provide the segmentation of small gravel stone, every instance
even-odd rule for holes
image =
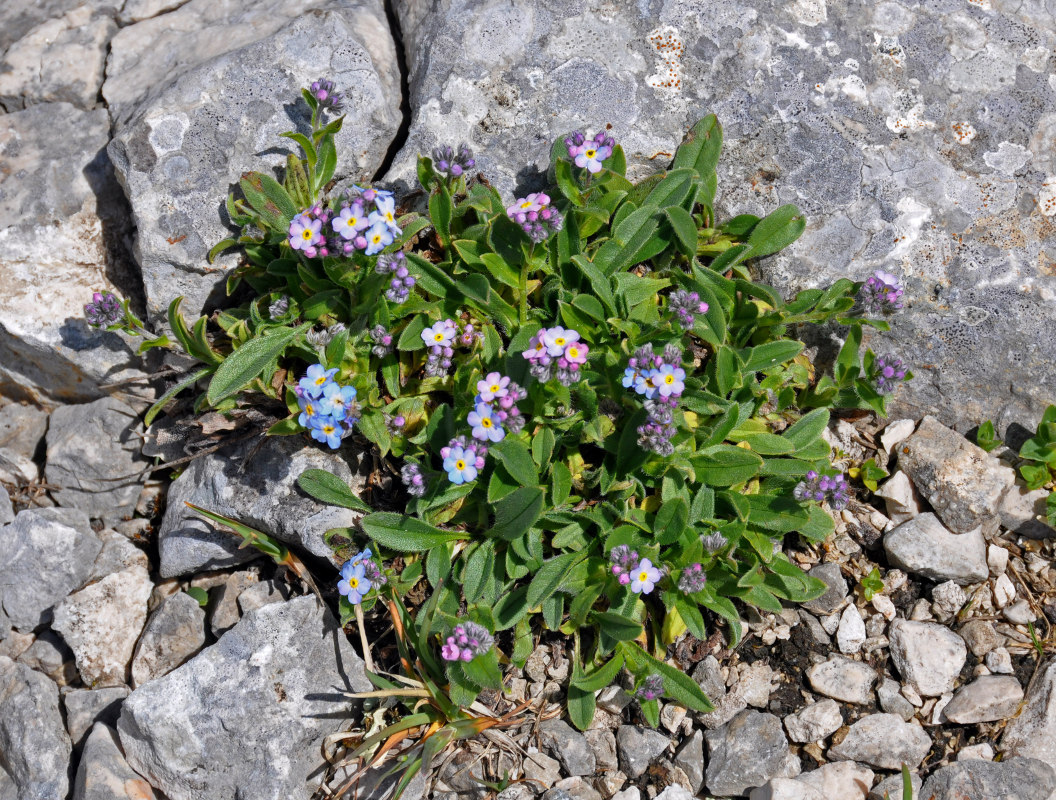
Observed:
[[[803,743],[812,742],[825,739],[843,725],[843,719],[840,713],[839,705],[832,699],[826,698],[809,705],[797,712],[785,717],[784,722],[789,738],[792,742]]]
[[[884,450],[891,454],[894,450],[894,446],[903,441],[914,432],[917,423],[911,419],[898,419],[890,422],[883,430],[880,437],[881,444]]]
[[[1009,556],[1009,551],[1005,548],[995,544],[989,544],[987,551],[987,562],[991,574],[996,576],[1004,573],[1007,567]]]
[[[895,714],[907,721],[914,717],[917,709],[901,694],[899,684],[891,679],[885,678],[877,689],[877,695],[880,706],[884,712]]]
[[[596,759],[584,735],[574,729],[561,719],[551,719],[543,722],[539,727],[541,740],[563,764],[567,773],[571,776],[593,775],[596,770]]]
[[[1049,800],[1050,796],[1056,789],[1056,769],[1050,764],[1031,758],[1013,758],[1002,762],[976,760],[960,761],[941,768],[932,773],[924,784],[921,795],[929,800],[959,800],[963,798],[1031,800]]]
[[[1050,490],[1043,488],[1030,490],[1023,486],[1017,485],[1010,488],[1001,500],[999,511],[1002,526],[1029,538],[1043,539],[1056,536],[1056,531],[1047,522],[1047,509],[1046,505]]]
[[[288,600],[290,595],[286,585],[273,580],[267,580],[251,584],[239,594],[237,600],[239,609],[243,615],[263,606]]]
[[[64,638],[74,652],[81,677],[90,686],[97,687],[121,685],[126,683],[134,649],[147,618],[147,602],[153,589],[147,570],[139,565],[123,571],[111,574],[71,595],[55,609],[53,626]]]
[[[0,484],[0,526],[8,524],[13,521],[15,516],[12,503],[6,488]]]
[[[706,730],[715,730],[725,725],[738,714],[747,708],[747,702],[744,697],[737,692],[729,692],[721,697],[718,701],[713,701],[714,711],[704,714],[699,714],[697,718]]]
[[[1000,647],[987,653],[985,657],[985,665],[993,674],[1013,674],[1014,671],[1009,651],[1005,647]]]
[[[597,704],[599,708],[614,714],[620,714],[632,700],[631,696],[620,687],[613,685],[602,690],[597,697]]]
[[[843,576],[839,565],[834,563],[824,563],[814,567],[809,571],[810,575],[823,581],[829,587],[824,594],[815,599],[803,604],[804,608],[813,613],[820,615],[827,615],[831,614],[841,607],[847,597],[848,591],[847,583]]]
[[[916,722],[908,722],[893,714],[874,714],[863,718],[851,726],[845,738],[837,745],[829,749],[829,757],[834,760],[845,760],[861,762],[882,769],[899,769],[904,762],[912,769],[920,765],[931,748],[931,738]]]
[[[863,800],[874,779],[873,771],[852,761],[842,761],[822,765],[814,770],[801,775],[795,780],[814,789],[825,798],[839,798],[839,800]]]
[[[602,800],[601,794],[581,777],[577,776],[573,776],[562,780],[557,783],[554,788],[565,792],[566,796],[572,800]]]
[[[655,800],[695,800],[694,795],[683,787],[676,785],[672,785],[665,789],[656,796]]]
[[[616,770],[618,766],[615,737],[611,730],[603,728],[591,728],[584,732],[584,736],[594,755],[598,771]]]
[[[875,670],[867,665],[839,655],[834,655],[825,662],[810,667],[807,672],[807,677],[813,689],[825,696],[852,703],[866,705],[872,702],[872,687],[877,677]]]
[[[704,770],[703,733],[699,730],[694,730],[692,734],[684,740],[677,750],[673,760],[675,765],[682,769],[690,781],[690,789],[695,795],[702,791],[705,779]]]
[[[741,670],[733,691],[741,695],[749,706],[757,708],[765,708],[768,704],[772,689],[773,670],[770,666],[762,661],[756,661]]]
[[[922,419],[915,433],[899,444],[897,450],[899,467],[907,473],[916,487],[929,502],[948,528],[958,533],[967,533],[981,524],[996,526],[1000,501],[1006,490],[1014,484],[1016,472],[930,415]]]
[[[961,534],[954,533],[945,527],[933,513],[923,513],[886,533],[883,540],[884,550],[892,564],[908,571],[936,581],[952,580],[963,585],[985,580],[989,573],[986,558],[986,547],[981,528],[975,528]]]
[[[800,608],[799,615],[801,623],[807,628],[814,643],[827,648],[831,643],[830,636],[817,618],[812,614]]]
[[[632,780],[641,776],[652,762],[670,746],[669,738],[654,730],[630,725],[621,725],[617,731],[616,738],[619,759],[622,771]]]
[[[1049,764],[1056,764],[1056,658],[1050,657],[1043,665],[1028,688],[1023,709],[1006,727],[1000,746],[1006,756],[1018,756],[1034,758]]]
[[[106,724],[96,723],[85,743],[75,781],[73,800],[154,800],[155,795],[150,784],[129,767],[120,748],[115,731]]]
[[[889,625],[890,649],[891,656],[901,676],[923,696],[938,696],[953,690],[956,679],[967,658],[967,649],[962,638],[945,626],[933,623],[917,622],[897,619]]]
[[[242,592],[259,582],[259,571],[254,568],[232,572],[221,585],[210,590],[209,603],[208,622],[213,635],[218,638],[237,624],[241,616],[238,600]]]
[[[960,611],[967,600],[967,596],[961,587],[953,581],[947,581],[936,586],[932,592],[932,610],[936,617],[943,620],[947,620]]]
[[[60,686],[65,686],[76,681],[78,676],[73,652],[65,642],[55,633],[50,630],[44,630],[16,660],[20,663],[46,675]]]
[[[1006,574],[1001,574],[994,582],[992,589],[994,603],[997,608],[1001,609],[1013,602],[1016,596],[1016,590],[1014,585]]]
[[[993,761],[995,753],[993,748],[990,743],[985,742],[978,744],[965,747],[958,751],[957,756],[957,761],[980,760]]]
[[[903,471],[899,470],[880,486],[875,494],[884,499],[887,516],[894,525],[899,525],[916,517],[921,513],[923,505],[921,498],[908,477]]]
[[[742,795],[752,788],[761,786],[780,772],[785,765],[789,754],[788,742],[782,729],[780,720],[775,715],[745,710],[720,729],[706,733],[709,753],[705,782],[710,793],[721,796]]]
[[[1005,607],[1002,611],[1003,616],[1010,622],[1014,624],[1027,625],[1036,621],[1037,617],[1030,606],[1029,602],[1025,599],[1021,599]]]
[[[1004,637],[997,633],[992,623],[987,620],[972,619],[963,625],[959,631],[970,651],[977,657],[983,657],[992,650],[1002,646],[1005,642]]]
[[[846,608],[841,616],[840,623],[837,633],[837,643],[841,653],[852,654],[859,652],[866,638],[865,624],[857,607],[852,602]]]
[[[553,786],[561,778],[560,762],[540,752],[529,752],[525,758],[523,764],[524,777],[528,780],[537,782],[544,787]]]
[[[112,726],[116,724],[123,701],[129,694],[128,686],[96,689],[73,689],[66,693],[63,699],[66,712],[66,725],[75,749],[81,746],[94,725],[99,722]]]
[[[868,795],[868,800],[901,800],[903,796],[903,781],[900,773],[884,779],[871,790]],[[922,780],[916,773],[911,773],[910,780],[912,789],[911,800],[919,800],[922,786]],[[827,800],[835,800],[833,797]]]
[[[137,644],[131,667],[132,684],[136,687],[170,672],[192,657],[205,645],[205,613],[198,601],[184,592],[178,592],[165,600],[150,617]]]
[[[895,618],[896,610],[894,603],[887,595],[882,594],[878,594],[873,596],[871,603],[876,611],[888,622]]]

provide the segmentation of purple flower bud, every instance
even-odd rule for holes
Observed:
[[[420,466],[413,463],[405,463],[401,469],[401,478],[404,485],[410,495],[414,497],[420,497],[424,496],[426,489],[424,476]]]
[[[635,697],[641,701],[653,701],[662,696],[664,689],[663,678],[658,674],[651,674],[646,677],[638,688],[635,693]]]
[[[117,324],[124,318],[123,310],[120,302],[115,295],[107,291],[102,293],[97,292],[93,293],[93,301],[84,306],[85,319],[91,327],[102,328]]]
[[[320,79],[311,83],[310,92],[318,102],[320,110],[328,111],[335,114],[340,113],[343,109],[343,95],[335,90],[335,86],[332,81],[324,79]]]

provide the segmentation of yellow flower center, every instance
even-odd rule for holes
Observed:
[[[351,588],[354,589],[358,588],[359,580],[353,576],[348,579],[348,583]]]
[[[319,386],[325,384],[328,378],[324,374],[315,380],[315,385]]]
[[[497,384],[492,384],[490,387],[490,392],[495,393],[499,391],[501,387]]]
[[[390,222],[394,222],[394,217],[392,213],[390,212],[386,212],[385,215],[385,219]]]
[[[579,354],[578,348],[572,346],[567,352],[568,357],[573,358],[578,358]]]
[[[584,154],[589,159],[593,159],[595,156],[597,151],[594,149],[587,149]]]
[[[639,579],[637,579],[641,582],[647,582],[649,576],[648,572],[644,571],[642,571],[639,575]]]
[[[380,234],[375,234],[372,238],[372,243],[376,244],[381,242],[382,238]]]
[[[335,430],[334,426],[328,425],[324,425],[322,429],[327,435],[333,434]]]
[[[664,382],[669,385],[673,383],[674,381],[674,376],[671,374],[669,374],[664,376]]]
[[[443,341],[444,337],[442,333],[435,333],[434,336],[434,341],[439,342]]]
[[[563,337],[559,337],[554,340],[556,345],[560,346],[564,346],[567,340]]]
[[[489,429],[492,425],[492,420],[486,417],[481,419],[481,426]]]
[[[306,411],[309,416],[314,416],[315,414],[314,406],[310,404],[306,404]]]
[[[306,229],[302,233],[302,238],[306,241],[310,241],[313,237],[313,231],[310,229]]]
[[[465,470],[466,466],[466,462],[462,460],[458,460],[455,464],[456,470],[460,472]]]
[[[520,206],[522,209],[531,207],[532,203],[533,202],[529,201],[525,200]]]

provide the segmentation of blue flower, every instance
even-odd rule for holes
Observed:
[[[654,369],[650,369],[643,373],[640,373],[636,376],[634,389],[637,394],[643,395],[649,399],[653,398],[657,392],[657,388],[654,381],[654,377],[657,371]]]
[[[472,436],[477,440],[497,442],[502,440],[506,434],[499,421],[495,418],[493,409],[486,403],[481,402],[476,405],[475,410],[469,413],[468,422],[472,427]]]
[[[305,428],[311,428],[313,419],[333,416],[335,408],[332,402],[325,397],[317,399],[303,396],[298,398],[298,403],[302,412],[298,418],[298,423]]]
[[[338,370],[334,368],[327,370],[320,364],[316,364],[309,367],[304,378],[299,381],[298,386],[303,392],[305,396],[315,399],[317,399],[323,396],[324,386],[331,381],[332,377]]]
[[[365,565],[363,561],[353,560],[343,566],[341,572],[341,579],[337,585],[339,593],[347,597],[350,603],[357,605],[362,601],[366,594],[372,590],[373,586],[370,580],[365,577]]]
[[[624,376],[622,380],[622,384],[624,388],[630,388],[635,386],[639,376],[639,373],[637,369],[628,366],[625,370]]]
[[[365,237],[367,242],[367,246],[365,252],[368,256],[378,253],[394,241],[393,234],[387,225],[382,221],[378,221],[366,232]]]
[[[393,235],[398,235],[403,232],[396,223],[395,216],[395,201],[391,195],[384,197],[379,194],[375,201],[376,210],[370,214],[368,220],[370,224],[375,226],[381,224],[385,225]]]
[[[343,430],[340,421],[331,416],[316,416],[309,419],[311,435],[317,441],[327,443],[331,449],[338,449],[341,444]]]
[[[681,395],[685,388],[684,380],[687,374],[681,367],[675,367],[670,364],[663,364],[659,369],[654,371],[652,377],[653,384],[658,387],[659,394],[663,397],[673,396],[677,397]]]
[[[459,485],[475,479],[478,473],[475,463],[476,457],[474,453],[467,453],[463,447],[452,447],[443,463],[443,467],[452,483]]]

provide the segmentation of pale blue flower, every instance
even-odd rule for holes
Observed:
[[[324,386],[331,381],[332,377],[338,370],[334,368],[327,370],[320,364],[316,364],[311,366],[307,369],[306,376],[299,381],[298,386],[305,396],[315,399],[317,399],[323,396]]]
[[[506,434],[499,421],[494,415],[493,409],[486,403],[479,403],[473,411],[469,413],[467,422],[472,426],[472,435],[476,440],[497,442],[502,440]]]
[[[336,586],[340,594],[347,597],[350,603],[357,606],[372,589],[373,585],[365,575],[365,564],[360,560],[352,560],[343,566],[341,572],[341,579]]]
[[[365,251],[366,255],[373,255],[378,253],[394,241],[393,234],[385,223],[380,221],[373,224],[371,228],[366,232],[365,237],[367,242],[367,246]]]
[[[326,443],[332,449],[338,449],[341,444],[343,430],[340,421],[330,416],[315,416],[310,421],[310,431],[313,438],[318,441]]]
[[[443,462],[443,468],[448,474],[449,480],[457,485],[473,480],[477,477],[478,471],[475,465],[476,459],[475,453],[467,453],[463,447],[452,447]]]

